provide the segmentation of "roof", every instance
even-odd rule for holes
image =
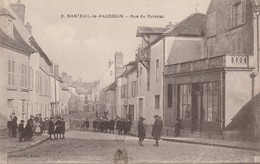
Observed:
[[[131,68],[123,72],[119,77],[119,78],[122,77],[123,77],[133,72],[138,69],[138,66],[136,61],[134,61],[135,65]]]
[[[195,12],[189,16],[172,28],[171,28],[165,32],[164,31],[164,35],[168,35],[173,36],[171,35],[178,36],[202,36],[203,32],[203,23],[205,16],[206,15],[198,12]]]
[[[239,112],[233,117],[231,122],[226,126],[225,130],[235,130],[239,129],[246,128],[248,124],[252,125],[253,127],[254,113],[255,108],[259,108],[260,106],[260,93],[257,95],[245,105],[241,108]]]
[[[0,16],[4,16],[5,15],[9,16],[14,19],[16,18],[5,8],[2,8],[0,11]]]
[[[30,54],[34,52],[34,50],[22,40],[20,35],[16,29],[15,27],[14,30],[14,37],[12,37],[4,33],[4,32],[0,27],[0,44],[1,44],[5,46],[11,47],[22,52],[26,54]]]
[[[50,67],[52,64],[52,63],[48,57],[45,53],[41,48],[33,36],[32,36],[29,38],[30,42],[33,46],[45,60],[47,62]]]
[[[114,82],[107,87],[105,91],[105,92],[112,91],[116,90],[117,85],[117,81]]]
[[[145,34],[162,34],[169,28],[164,27],[166,28],[162,27],[152,27],[140,26],[142,27],[138,27],[136,36],[139,37],[140,37]]]

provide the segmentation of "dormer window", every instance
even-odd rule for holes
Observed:
[[[242,0],[239,2],[234,4],[227,7],[227,29],[229,29],[237,27],[245,23],[246,21],[246,0]]]

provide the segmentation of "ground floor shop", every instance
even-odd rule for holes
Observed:
[[[224,123],[224,87],[225,89],[223,71],[219,70],[220,71],[204,72],[193,74],[188,73],[184,74],[169,76],[165,77],[165,104],[164,119],[166,134],[170,135],[173,134],[174,125],[177,119],[181,119],[183,128],[187,132],[202,135],[205,133],[212,134],[221,135]]]

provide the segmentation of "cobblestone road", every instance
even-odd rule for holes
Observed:
[[[137,143],[137,137],[122,136],[111,134],[75,131],[71,131],[66,134],[66,140],[55,140],[46,142],[21,152],[13,153],[8,155],[8,163],[15,163],[19,162],[23,163],[34,162],[54,163],[52,162],[100,163],[114,163],[115,152],[120,149],[123,155],[125,150],[128,157],[128,163],[197,163],[222,162],[250,163],[254,162],[255,156],[260,156],[260,152],[256,152],[234,149],[190,144],[161,141],[160,143],[160,147],[153,147],[154,141],[152,140],[145,140],[144,147],[139,147]]]

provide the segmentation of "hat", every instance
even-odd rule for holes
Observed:
[[[158,118],[160,116],[156,115],[155,114],[154,118]]]
[[[140,120],[145,120],[145,118],[143,117],[139,117]]]
[[[22,122],[26,122],[23,120],[19,121]]]

